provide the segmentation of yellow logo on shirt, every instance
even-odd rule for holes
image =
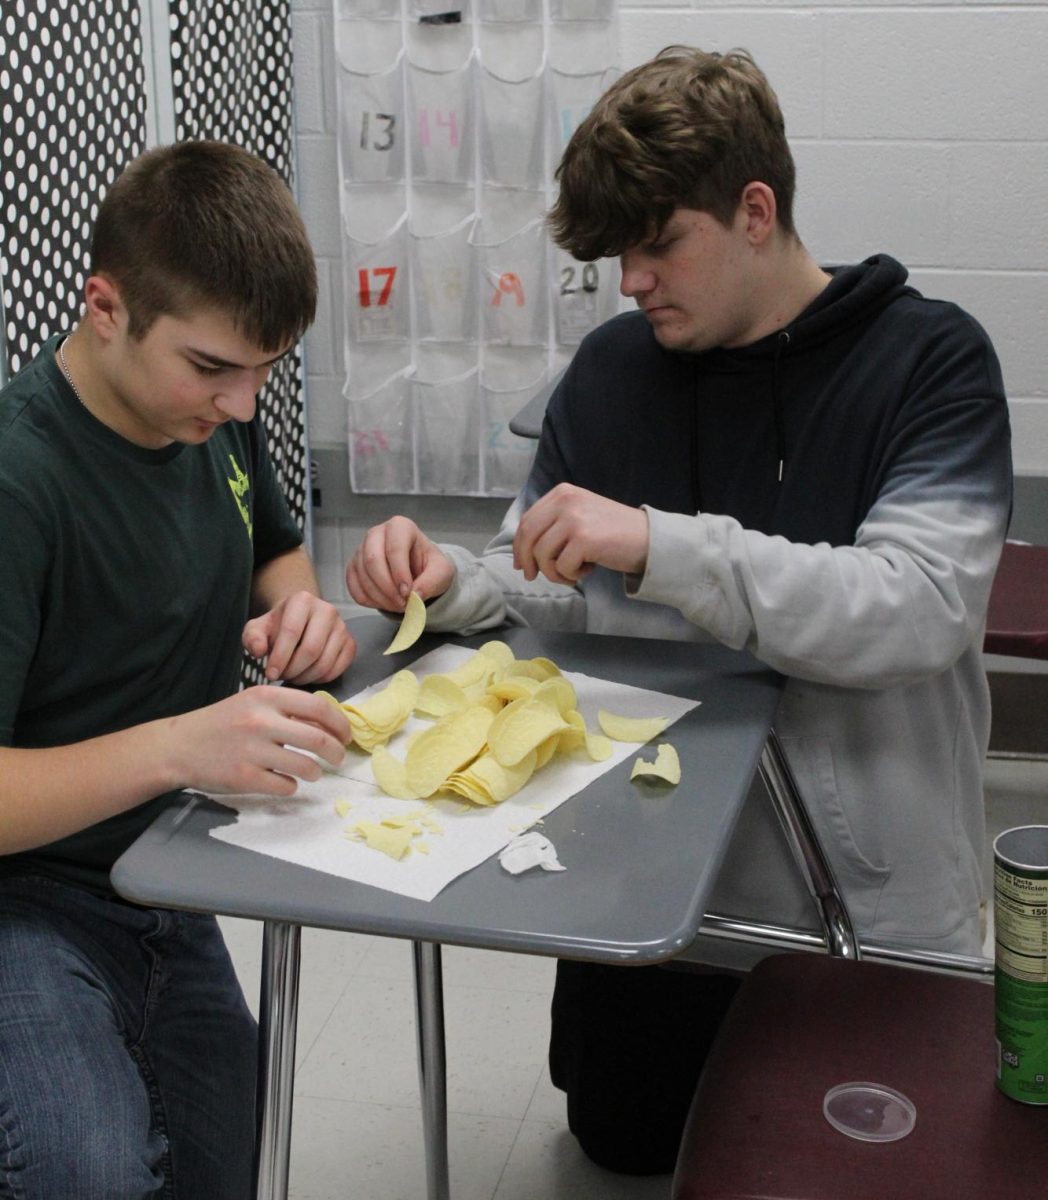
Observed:
[[[229,458],[235,473],[234,477],[227,478],[230,487],[236,504],[245,524],[249,538],[253,538],[253,527],[249,507],[245,501],[245,497],[250,488],[250,480],[248,476],[240,467],[232,453],[230,453]]]

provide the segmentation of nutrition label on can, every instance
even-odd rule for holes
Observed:
[[[994,910],[997,965],[1013,977],[1035,983],[1048,983],[1048,879],[1028,877],[1014,873],[998,862],[995,866]]]

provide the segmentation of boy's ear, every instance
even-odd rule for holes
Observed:
[[[747,236],[753,245],[761,245],[775,228],[777,212],[777,204],[774,192],[770,186],[760,181],[752,181],[744,187],[741,199],[741,206],[745,215]]]
[[[94,274],[89,277],[85,285],[85,318],[89,321],[96,336],[104,343],[108,343],[120,333],[126,331],[128,323],[128,315],[118,285],[106,274]]]

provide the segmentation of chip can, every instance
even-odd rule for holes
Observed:
[[[1024,826],[1001,832],[994,841],[995,1005],[998,1088],[1013,1099],[1032,1104],[1048,1104],[1048,826]]]

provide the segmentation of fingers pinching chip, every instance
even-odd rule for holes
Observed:
[[[421,597],[413,590],[408,596],[401,624],[391,643],[382,654],[386,655],[401,652],[414,644],[424,631],[426,620],[426,607]]]

